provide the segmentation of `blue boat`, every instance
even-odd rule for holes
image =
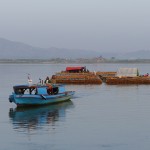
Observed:
[[[43,85],[34,84],[30,85],[30,84],[28,85],[17,85],[13,87],[13,91],[14,90],[10,96],[9,97],[9,102],[13,102],[14,103],[18,106],[22,106],[43,105],[55,103],[66,101],[72,98],[75,92],[73,91],[66,91],[64,85],[58,85],[52,84],[54,85],[49,84]]]

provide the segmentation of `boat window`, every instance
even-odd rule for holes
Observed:
[[[18,88],[14,89],[15,94],[21,95],[24,94],[37,94],[37,92],[36,88]]]
[[[37,89],[33,87],[34,88],[30,88],[29,91],[30,94],[37,94]]]
[[[18,89],[15,89],[15,94],[24,94],[24,89],[20,88],[16,88]]]
[[[29,89],[25,89],[24,92],[24,94],[29,94],[29,92],[30,94]]]

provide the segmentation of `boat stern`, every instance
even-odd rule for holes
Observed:
[[[15,102],[14,95],[12,94],[13,95],[9,95],[9,101],[10,103]]]

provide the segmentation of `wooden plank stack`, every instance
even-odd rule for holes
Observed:
[[[52,80],[53,83],[57,83],[72,84],[102,84],[102,80],[94,73],[93,72],[79,73],[69,73],[61,72],[63,73],[58,73],[55,75],[53,75]]]
[[[141,76],[143,77],[138,76],[136,77],[119,77],[121,78],[117,77],[110,77],[106,78],[106,84],[112,85],[123,84],[150,84],[150,77],[145,77]]]

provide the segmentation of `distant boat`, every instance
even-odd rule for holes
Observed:
[[[27,84],[29,85],[19,85],[13,86],[13,90],[14,90],[10,96],[9,97],[9,102],[13,102],[14,103],[18,106],[26,106],[39,105],[43,105],[55,103],[66,101],[72,98],[75,92],[73,91],[66,91],[64,85],[60,84],[48,84],[44,85],[32,84],[33,85]]]

